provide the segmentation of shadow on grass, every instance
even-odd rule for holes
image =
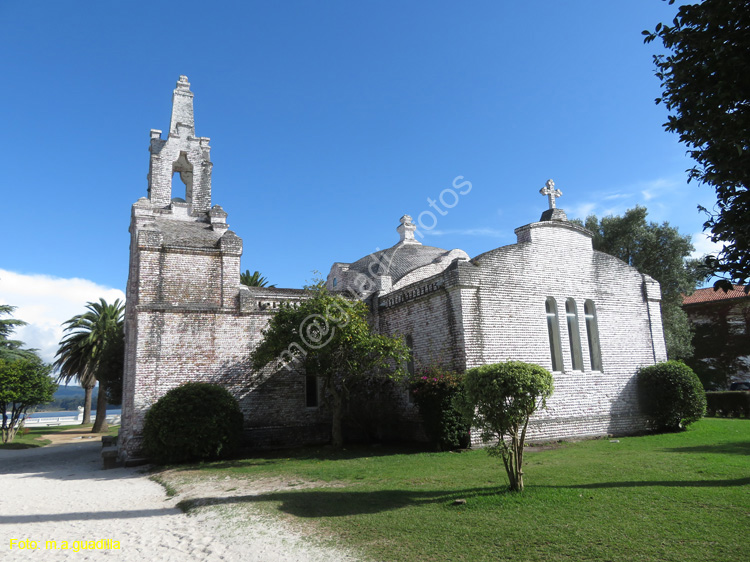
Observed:
[[[428,453],[435,453],[435,450],[427,445],[417,444],[405,444],[403,445],[356,445],[337,450],[329,446],[307,447],[256,452],[251,452],[239,458],[184,465],[171,465],[167,467],[179,471],[191,471],[197,468],[206,469],[240,469],[244,467],[250,467],[271,466],[288,463],[290,461],[306,461],[310,460],[325,461],[351,460],[365,458]]]
[[[698,488],[707,487],[733,487],[750,485],[750,476],[745,478],[718,480],[652,481],[633,481],[607,482],[562,486],[540,486],[538,487],[553,488],[584,489],[613,488],[655,487],[694,487]]]
[[[687,447],[679,447],[662,449],[667,452],[690,453],[703,453],[726,454],[737,454],[750,456],[750,441],[745,442],[739,442],[723,443],[711,445],[703,445]]]
[[[183,500],[176,506],[185,512],[204,506],[254,504],[265,502],[280,503],[278,510],[302,518],[325,517],[337,517],[377,513],[415,506],[433,504],[442,504],[451,505],[456,499],[465,499],[469,502],[472,498],[505,496],[509,499],[515,500],[521,497],[504,487],[498,487],[471,488],[452,490],[426,490],[420,491],[405,489],[379,490],[375,491],[324,490],[326,489],[282,491],[232,497],[206,497]],[[654,481],[638,481],[606,482],[576,485],[552,486],[531,486],[535,488],[564,489],[594,489],[648,487],[736,487],[750,485],[750,477],[727,480]]]
[[[492,487],[455,490],[439,490],[419,491],[400,489],[371,491],[363,492],[340,490],[281,491],[255,495],[248,495],[233,497],[208,497],[183,500],[176,506],[186,512],[197,507],[222,505],[251,504],[265,502],[280,502],[279,510],[301,518],[322,517],[336,517],[384,512],[412,506],[441,503],[450,504],[459,498],[468,500],[475,497],[504,495],[511,494],[506,487]]]

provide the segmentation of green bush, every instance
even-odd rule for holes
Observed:
[[[676,361],[669,361],[642,368],[638,372],[638,389],[641,408],[654,429],[658,431],[677,431],[700,419],[706,412],[706,398],[704,389],[697,375],[686,364]]]
[[[716,392],[706,392],[707,406],[707,416],[718,417],[734,417],[739,418],[741,417],[750,418],[750,391],[718,391]]]
[[[461,388],[461,376],[455,373],[438,367],[430,367],[415,375],[410,385],[412,394],[421,416],[427,436],[435,445],[438,450],[448,450],[467,447],[470,445],[469,426],[462,415],[454,406],[454,398],[459,392]]]
[[[190,382],[170,390],[155,403],[146,414],[144,428],[144,449],[151,459],[162,464],[222,458],[231,456],[237,452],[241,444],[243,428],[243,417],[236,399],[223,387],[208,383]]]

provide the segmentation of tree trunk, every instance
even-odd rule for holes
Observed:
[[[94,424],[92,429],[92,433],[103,433],[108,431],[108,425],[106,421],[106,415],[107,399],[105,390],[100,382],[98,392],[96,416]]]
[[[2,417],[3,415],[2,430],[2,442],[6,444],[12,442],[18,429],[18,416],[15,415],[15,410],[14,408],[9,419],[3,406]]]
[[[84,408],[82,420],[82,424],[89,424],[91,416],[91,407],[93,387],[84,387],[85,393],[84,404]]]
[[[514,491],[523,491],[524,486],[523,481],[523,472],[522,467],[523,453],[522,446],[519,446],[519,438],[514,434],[512,446],[514,451],[515,486]]]
[[[518,485],[517,460],[514,448],[511,444],[511,446],[507,447],[507,455],[506,470],[508,474],[509,482],[509,489],[512,491],[519,491]]]

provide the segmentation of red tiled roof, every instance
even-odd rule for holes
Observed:
[[[723,290],[716,291],[712,288],[699,289],[688,296],[683,295],[683,305],[697,304],[702,303],[735,299],[746,298],[750,297],[750,293],[745,293],[745,286],[739,285],[734,285],[734,289],[725,293]]]

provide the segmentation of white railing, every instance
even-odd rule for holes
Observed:
[[[73,425],[80,422],[76,416],[54,417],[35,417],[32,415],[23,421],[25,427],[53,426],[68,425]]]
[[[78,415],[54,417],[37,417],[31,414],[23,422],[26,427],[45,427],[67,425],[74,425],[82,423],[82,415]],[[109,414],[106,419],[108,424],[115,425],[120,424],[120,414]]]

